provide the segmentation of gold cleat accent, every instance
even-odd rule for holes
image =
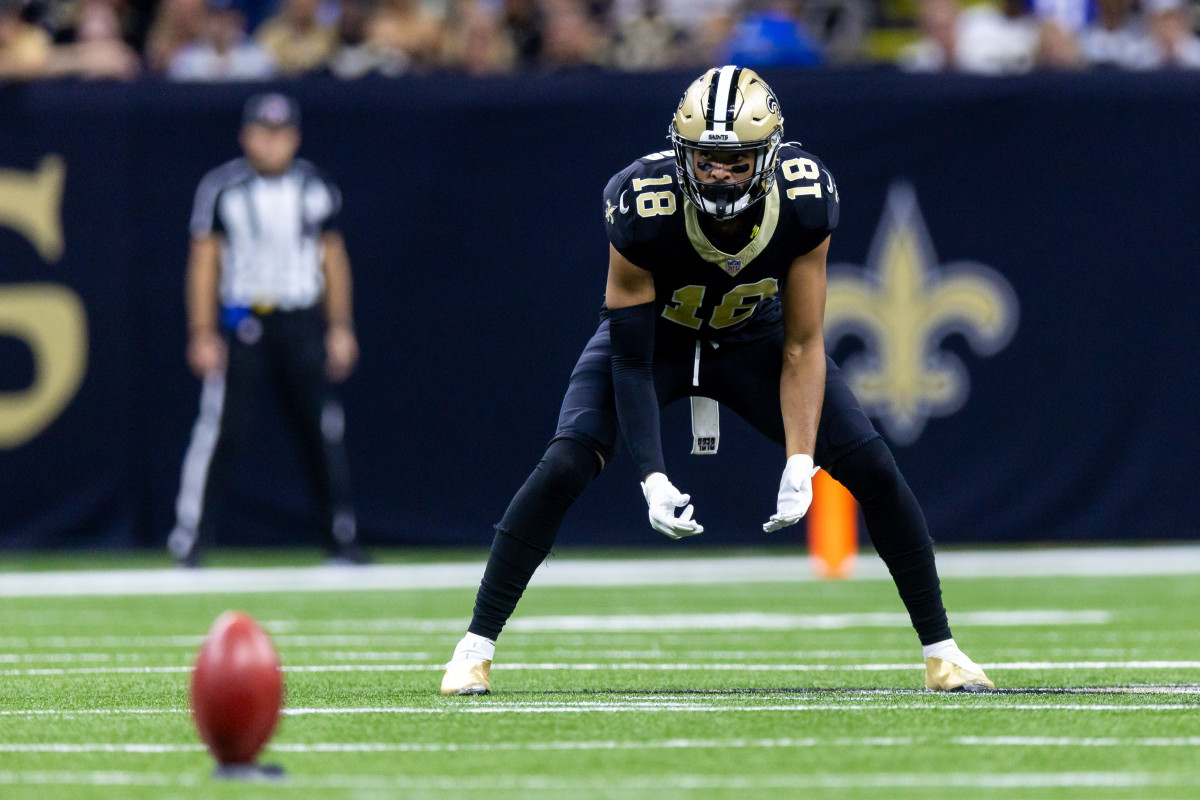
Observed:
[[[464,659],[457,661],[451,661],[448,665],[441,684],[440,693],[447,696],[480,695],[490,694],[490,669],[491,661],[473,661]]]
[[[995,684],[976,666],[978,671],[961,666],[951,661],[935,657],[928,657],[926,661],[925,687],[931,691],[985,693],[995,691]]]

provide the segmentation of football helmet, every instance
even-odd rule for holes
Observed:
[[[766,196],[773,186],[777,154],[783,135],[783,119],[776,97],[765,81],[751,69],[728,65],[709,70],[689,86],[680,101],[669,131],[677,163],[677,175],[682,192],[697,209],[718,219],[726,219],[740,214]],[[735,172],[733,182],[724,184],[706,182],[696,172],[697,152],[732,156],[747,155],[752,157],[749,176],[743,178]]]

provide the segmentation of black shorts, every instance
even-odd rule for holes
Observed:
[[[779,325],[771,336],[748,342],[714,343],[701,341],[698,370],[695,338],[659,336],[655,344],[653,368],[656,391],[660,409],[686,396],[709,397],[729,408],[770,439],[783,446],[785,439],[780,401],[783,331]],[[560,413],[554,439],[572,439],[596,451],[609,463],[617,449],[620,436],[612,383],[609,321],[603,320],[581,355],[573,371]],[[827,357],[825,391],[814,456],[816,465],[829,466],[848,453],[879,435],[846,383],[840,369]]]

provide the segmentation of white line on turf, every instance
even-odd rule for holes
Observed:
[[[959,704],[945,705],[922,703],[889,703],[885,704],[823,703],[776,705],[701,706],[684,703],[610,703],[539,705],[525,704],[470,705],[464,704],[456,708],[384,708],[338,709],[309,708],[285,709],[282,713],[292,716],[319,714],[370,713],[428,714],[451,713],[499,714],[625,712],[649,713],[666,712],[732,713],[749,712],[803,712],[906,710],[955,711],[1104,711],[1196,711],[1196,704],[1141,704],[1137,705],[1048,703],[1044,704]]]
[[[661,789],[714,790],[825,789],[954,788],[1015,789],[1047,788],[1200,787],[1200,773],[1045,772],[1041,773],[912,773],[799,775],[795,774],[710,776],[681,774],[583,779],[519,775],[443,776],[414,777],[375,775],[307,775],[295,772],[278,782],[264,781],[254,784],[260,794],[275,788],[284,793],[293,789],[414,790],[475,791],[481,792],[514,790],[560,792],[603,790],[607,792]],[[117,771],[22,771],[0,770],[0,785],[122,786],[179,787],[212,786],[207,774]]]
[[[923,663],[835,664],[788,664],[637,662],[592,663],[579,662],[545,663],[517,662],[493,664],[493,671],[655,671],[682,672],[687,671],[732,672],[875,672],[923,670]],[[1145,661],[985,662],[981,666],[999,671],[1105,670],[1112,669],[1143,670],[1200,670],[1200,661],[1153,660]],[[191,665],[173,666],[79,667],[0,669],[0,677],[24,677],[117,674],[167,674],[191,672]],[[336,664],[283,666],[284,672],[303,673],[415,672],[442,671],[444,663],[429,664]]]
[[[168,708],[160,709],[116,709],[110,708],[94,709],[9,709],[0,710],[0,717],[10,716],[17,717],[54,717],[71,718],[77,716],[110,716],[133,715],[160,715],[184,713],[190,713],[189,709]]]
[[[629,701],[522,703],[511,702],[452,701],[433,707],[340,707],[284,708],[281,713],[288,716],[393,715],[576,713],[623,713],[696,712],[701,713],[866,711],[893,710],[948,711],[1061,711],[1078,712],[1179,711],[1196,712],[1196,703],[1115,704],[1109,703],[1010,703],[999,697],[982,698],[976,703],[974,696],[963,695],[952,697],[908,691],[894,691],[894,695],[920,696],[928,698],[928,702],[871,702],[871,696],[855,696],[843,702],[829,702],[824,695],[814,695],[814,701],[796,700],[791,695],[780,701],[755,705],[704,704],[706,701],[657,699]],[[191,714],[187,708],[160,709],[0,709],[0,717],[58,717],[66,719],[83,716],[162,715]],[[720,702],[720,697],[707,702]]]
[[[672,632],[745,630],[832,630],[879,627],[910,628],[911,622],[907,614],[891,612],[808,614],[738,612],[728,613],[528,616],[514,618],[505,625],[506,633],[652,633],[659,635]],[[970,611],[955,613],[955,624],[962,626],[1010,627],[1108,624],[1112,619],[1112,612],[1105,610],[1028,609],[1024,610]],[[464,628],[464,619],[447,619],[378,618],[354,620],[313,620],[304,622],[304,627],[346,633],[382,632],[393,631],[431,633],[461,633]],[[266,620],[261,624],[274,635],[293,629],[299,624],[289,620]]]
[[[0,664],[77,664],[157,662],[154,666],[176,666],[184,659],[191,664],[192,654],[164,654],[158,657],[135,654],[81,653],[28,653],[0,653]],[[911,654],[911,649],[890,651],[763,651],[751,652],[722,650],[719,654],[722,659],[857,659],[886,656],[898,659]],[[315,661],[325,660],[337,662],[428,662],[445,654],[416,651],[391,650],[387,651],[315,651],[308,654]],[[635,660],[671,657],[697,660],[717,656],[713,651],[613,650],[605,648],[605,655],[610,658]],[[554,648],[553,655],[564,660],[578,659],[582,661],[595,656],[595,649],[585,650]],[[515,662],[528,661],[530,654],[506,648],[506,654]],[[1108,651],[1102,651],[1099,655],[1114,655]]]
[[[475,588],[483,574],[483,559],[475,562],[413,565],[377,565],[362,567],[216,568],[186,571],[173,569],[9,573],[0,584],[0,596],[138,595],[296,591],[396,591],[430,589]],[[802,556],[749,556],[720,558],[556,559],[538,569],[531,583],[543,586],[611,586],[743,583],[794,583],[817,579],[808,559]],[[938,553],[938,571],[943,578],[1082,576],[1143,576],[1200,574],[1200,546],[1122,547],[948,552]],[[861,559],[853,580],[887,580],[891,578],[880,559]]]
[[[0,753],[15,753],[19,754],[38,753],[72,754],[76,753],[151,754],[168,754],[203,751],[207,748],[198,744],[160,744],[138,743],[113,744],[99,743],[48,743],[20,744],[0,743]]]
[[[780,614],[776,613],[741,612],[712,614],[608,615],[571,615],[536,617],[519,617],[508,622],[507,630],[525,632],[612,632],[718,630],[825,630],[870,627],[908,627],[912,624],[907,613]],[[955,624],[962,626],[1008,626],[1108,624],[1113,614],[1104,610],[1029,610],[1025,611],[980,611],[956,613]]]
[[[781,659],[796,660],[829,659],[855,659],[889,657],[897,659],[913,654],[911,648],[873,651],[790,651],[786,650],[732,651],[676,651],[672,649],[616,650],[605,648],[604,653],[608,658],[633,660],[671,657],[690,660],[700,660],[717,656],[723,659]],[[149,654],[145,655],[122,653],[66,653],[22,652],[18,653],[0,653],[0,664],[74,664],[154,662],[179,662],[185,657],[190,664],[192,653]],[[307,653],[314,660],[347,661],[426,662],[441,657],[445,653],[397,650],[378,651],[318,650]],[[552,654],[566,661],[577,659],[583,661],[596,655],[596,649],[578,649],[555,647]],[[1072,650],[1069,655],[1093,657],[1122,655],[1125,651],[1106,650]],[[514,662],[527,662],[532,654],[515,648],[505,648],[505,654]]]
[[[740,661],[763,660],[780,660],[799,661],[824,659],[861,660],[888,658],[899,659],[912,654],[912,648],[849,650],[683,650],[666,647],[641,650],[604,648],[603,652],[608,658],[635,660],[673,657],[683,660],[701,661],[707,658],[735,659]],[[182,658],[191,663],[193,647],[188,647],[185,654],[95,653],[32,652],[0,653],[0,664],[74,664],[158,662],[177,662]],[[1069,658],[1074,661],[1113,660],[1130,652],[1122,648],[1023,648],[1019,649],[994,649],[990,653],[998,663],[1026,657],[1035,652],[1045,657]],[[400,649],[383,651],[321,650],[309,653],[313,660],[354,661],[428,662],[445,654]],[[596,652],[597,646],[576,648],[557,646],[551,652],[556,657],[565,661],[590,659]],[[505,648],[505,654],[513,663],[529,661],[531,655],[519,646]]]
[[[907,614],[893,612],[806,614],[741,612],[729,613],[527,616],[510,620],[505,632],[530,633],[652,633],[659,635],[673,632],[775,630],[833,630],[880,627],[910,628],[911,623]],[[299,624],[290,620],[264,620],[259,623],[271,633],[277,645],[304,647],[341,644],[346,646],[367,645],[393,631],[392,641],[428,642],[415,636],[405,639],[399,634],[460,633],[466,627],[463,619],[386,618],[357,620],[309,620],[304,627],[335,632],[330,634],[300,635],[287,633]],[[1113,615],[1107,610],[1028,609],[1024,610],[961,611],[954,616],[956,626],[1013,627],[1109,624]],[[204,637],[197,636],[129,637],[98,637],[0,637],[0,647],[16,649],[27,647],[169,647],[198,648]]]
[[[269,752],[296,754],[325,753],[408,753],[542,751],[592,751],[666,749],[794,749],[824,747],[910,747],[932,743],[945,744],[947,740],[940,737],[907,737],[773,738],[737,738],[715,739],[677,738],[658,740],[621,741],[611,740],[477,743],[463,742],[351,742],[277,743],[269,745]],[[965,747],[982,746],[1079,747],[1165,747],[1188,748],[1200,747],[1200,737],[1172,737],[1144,738],[1018,737],[952,737],[948,743]],[[28,754],[35,753],[73,754],[83,753],[142,754],[174,754],[206,751],[201,744],[109,743],[46,743],[12,744],[0,743],[0,753]]]
[[[131,636],[127,637],[105,636],[74,636],[0,637],[0,648],[14,649],[43,648],[60,648],[64,649],[83,648],[157,649],[168,648],[182,648],[191,650],[199,647],[205,638],[201,635],[181,636]],[[397,645],[426,643],[429,638],[420,634],[333,634],[299,635],[274,633],[272,637],[275,643],[280,646],[310,647],[321,646],[367,646],[385,643]],[[279,622],[281,626],[294,624]]]
[[[1008,737],[954,737],[950,740],[953,744],[990,747],[999,746],[1061,747],[1200,747],[1200,737],[1157,737],[1135,738],[1103,737],[1035,737],[1006,736]]]

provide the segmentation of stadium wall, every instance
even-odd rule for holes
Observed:
[[[884,429],[940,543],[1191,538],[1200,532],[1200,466],[1197,283],[1200,267],[1199,75],[1061,74],[1006,79],[799,71],[768,74],[785,111],[787,135],[819,155],[837,178],[843,217],[832,244],[827,342]],[[301,100],[305,115],[303,154],[329,172],[345,191],[344,229],[355,270],[362,364],[345,388],[350,453],[363,534],[368,544],[487,545],[494,524],[546,445],[573,362],[595,325],[607,265],[600,193],[609,176],[638,156],[664,148],[669,117],[692,74],[585,74],[484,80],[450,77],[279,84]],[[0,86],[0,547],[161,546],[171,525],[179,469],[200,389],[184,365],[183,279],[192,192],[203,172],[234,155],[241,103],[256,86],[60,83]],[[707,545],[793,542],[800,533],[762,534],[760,524],[772,511],[783,454],[726,411],[719,454],[692,457],[686,403],[664,415],[666,453],[673,480],[694,497]],[[254,545],[316,541],[295,453],[271,408],[264,408],[261,446],[240,467],[236,493],[221,510],[221,542]],[[559,544],[671,545],[649,528],[629,458],[623,455],[602,475],[569,515]]]

